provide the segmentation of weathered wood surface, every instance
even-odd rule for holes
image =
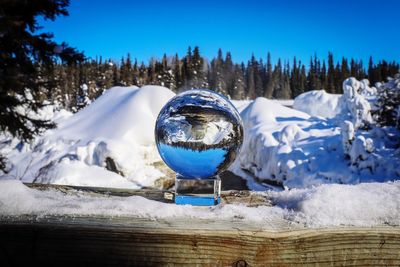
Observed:
[[[124,189],[112,188],[96,187],[74,186],[68,185],[46,184],[25,183],[28,187],[43,190],[54,189],[68,194],[72,194],[76,191],[91,195],[105,195],[125,197],[132,196],[141,196],[153,200],[169,203],[173,202],[173,192],[168,190],[155,190],[150,188],[138,189]],[[247,190],[227,190],[221,192],[222,202],[227,204],[240,203],[250,206],[266,205],[270,206],[272,204],[265,195]]]
[[[9,218],[0,218],[0,266],[26,266],[31,265],[54,266],[105,266],[161,266],[166,265],[211,266],[290,266],[294,265],[375,266],[400,266],[400,228],[396,227],[358,228],[350,227],[327,229],[309,229],[283,221],[264,222],[259,224],[247,222],[238,218],[232,221],[216,220],[205,220],[192,218],[182,219],[150,219],[130,217],[51,216],[45,217],[24,216]],[[229,192],[229,197],[235,198],[252,199],[254,195],[244,192]],[[139,194],[165,197],[159,192],[145,193],[141,189]],[[66,190],[72,190],[68,186]]]

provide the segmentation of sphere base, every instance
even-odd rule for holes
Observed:
[[[218,205],[221,201],[220,197],[221,187],[221,181],[218,175],[205,179],[199,179],[187,178],[182,176],[178,174],[176,178],[175,185],[175,203],[181,205],[205,206],[209,206]]]

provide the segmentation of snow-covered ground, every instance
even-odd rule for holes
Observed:
[[[8,175],[24,182],[33,182],[63,184],[71,184],[85,186],[119,187],[126,188],[140,188],[144,186],[152,186],[156,180],[164,175],[161,171],[154,167],[153,163],[161,160],[154,144],[154,125],[161,107],[175,94],[166,88],[157,86],[145,86],[140,89],[136,87],[115,87],[109,90],[86,108],[73,115],[65,111],[54,112],[50,107],[41,114],[48,119],[52,116],[56,117],[57,128],[46,132],[43,136],[36,138],[32,144],[22,143],[15,139],[4,138],[1,151],[10,161]],[[107,164],[114,166],[118,173],[113,172],[106,169]]]
[[[37,214],[94,214],[127,215],[154,217],[184,216],[226,218],[240,216],[250,220],[269,220],[275,218],[283,218],[311,226],[400,224],[400,182],[392,182],[400,179],[400,149],[395,145],[400,135],[397,129],[375,127],[371,111],[376,100],[377,89],[369,86],[367,81],[358,81],[352,78],[343,83],[344,95],[331,95],[323,91],[308,92],[287,103],[260,98],[253,101],[232,101],[239,111],[244,123],[245,137],[240,155],[229,169],[246,179],[250,189],[263,191],[269,188],[272,182],[286,189],[266,192],[276,206],[253,208],[235,205],[225,205],[209,208],[184,207],[154,202],[140,197],[118,198],[97,198],[86,196],[65,196],[54,191],[40,192],[23,186],[22,182],[32,182],[128,188],[140,188],[157,184],[157,180],[165,176],[165,169],[156,167],[161,160],[154,144],[154,127],[157,116],[162,107],[174,94],[167,88],[155,86],[112,88],[87,107],[74,115],[64,110],[57,111],[49,105],[39,116],[55,121],[58,125],[57,129],[47,131],[43,136],[37,137],[30,145],[6,136],[1,136],[0,153],[8,157],[8,173],[0,177],[0,215]]]

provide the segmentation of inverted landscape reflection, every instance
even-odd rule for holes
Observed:
[[[224,160],[226,155],[228,151],[220,148],[216,148],[200,151],[180,147],[176,147],[164,144],[160,144],[159,148],[161,156],[168,166],[169,166],[182,176],[181,178],[194,178],[211,177],[217,172],[218,168]]]
[[[239,114],[233,105],[223,96],[209,90],[201,90],[197,89],[187,91],[177,95],[168,102],[162,109],[157,119],[155,130],[156,143],[160,154],[165,163],[172,169],[181,176],[188,179],[207,179],[217,175],[228,168],[235,158],[239,151],[243,140],[243,125]]]

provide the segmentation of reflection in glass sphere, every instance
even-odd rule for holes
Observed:
[[[224,97],[212,91],[196,89],[187,91],[177,95],[173,98],[163,107],[158,116],[155,130],[156,142],[158,150],[163,160],[169,167],[182,176],[181,178],[209,178],[227,169],[234,160],[240,149],[243,139],[243,126],[239,113],[231,103]]]

